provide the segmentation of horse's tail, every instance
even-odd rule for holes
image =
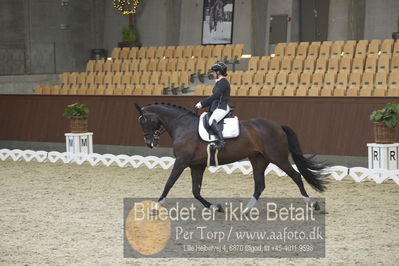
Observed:
[[[286,126],[282,126],[282,130],[283,129],[287,136],[289,148],[294,161],[299,171],[308,183],[316,190],[321,192],[325,191],[327,182],[324,178],[327,174],[323,173],[322,169],[324,169],[328,166],[323,163],[319,163],[314,160],[313,159],[315,155],[311,156],[307,158],[303,156],[303,153],[301,148],[297,137],[294,131],[290,128]]]

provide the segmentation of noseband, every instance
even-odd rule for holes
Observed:
[[[144,133],[144,137],[153,136],[151,137],[155,140],[159,140],[160,139],[160,135],[162,135],[166,130],[163,128],[159,128],[161,129],[156,130],[152,133],[147,131],[145,132]]]
[[[155,140],[159,140],[161,135],[166,132],[165,126],[164,128],[162,124],[161,123],[161,127],[153,132],[150,132],[146,131],[142,133],[144,133],[144,137],[153,136],[151,137]],[[194,107],[191,111],[184,113],[178,116],[175,120],[175,121],[188,114],[189,113],[195,113],[193,114],[197,115],[197,109],[195,108]],[[145,115],[141,115],[139,118],[140,121],[140,118],[144,116]]]

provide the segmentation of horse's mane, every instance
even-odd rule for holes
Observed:
[[[165,102],[157,102],[149,104],[148,104],[142,107],[153,106],[162,106],[170,108],[174,108],[174,109],[186,112],[188,112],[192,115],[195,116],[195,114],[190,110],[181,106],[178,106],[178,105]]]

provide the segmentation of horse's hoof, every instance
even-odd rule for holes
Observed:
[[[219,204],[213,205],[215,204],[211,204],[209,208],[209,209],[214,210],[218,212],[220,212],[224,213],[224,211],[223,207]]]
[[[313,206],[314,210],[319,211],[320,210],[320,206],[316,200],[313,204]]]
[[[151,208],[150,216],[158,216],[159,214],[159,210],[154,208],[152,210]]]

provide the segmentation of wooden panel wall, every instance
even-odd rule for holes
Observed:
[[[62,114],[65,106],[77,101],[88,105],[90,109],[89,130],[94,132],[94,144],[101,144],[135,146],[144,146],[142,133],[137,121],[137,112],[134,107],[134,103],[142,105],[158,101],[169,102],[191,109],[202,97],[192,96],[164,96],[160,97],[148,96],[65,96],[17,95],[0,95],[0,140],[56,142],[65,142],[64,133],[69,131],[69,121]],[[354,98],[342,97],[233,97],[231,101],[240,119],[247,119],[255,117],[263,117],[291,127],[296,131],[305,153],[314,153],[328,155],[367,156],[366,143],[373,142],[372,124],[369,120],[369,116],[372,110],[383,107],[387,102],[399,100],[399,98],[369,97],[358,97]],[[161,146],[170,146],[170,140],[166,133],[162,137]]]

